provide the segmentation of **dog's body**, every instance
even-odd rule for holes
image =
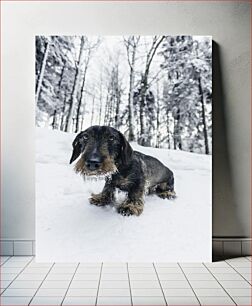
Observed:
[[[82,156],[75,165],[76,172],[89,176],[94,175],[110,175],[106,179],[105,186],[100,194],[91,194],[90,203],[99,206],[107,205],[114,201],[114,194],[116,188],[127,192],[127,198],[118,208],[118,212],[123,215],[140,215],[143,210],[144,201],[143,198],[145,193],[156,193],[160,198],[175,198],[174,185],[174,179],[172,171],[155,158],[133,150],[123,135],[118,131],[110,127],[104,126],[92,126],[85,131],[78,134],[73,143],[73,152],[70,163],[74,161],[82,152]]]

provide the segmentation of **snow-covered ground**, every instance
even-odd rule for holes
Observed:
[[[118,214],[113,206],[97,207],[89,204],[88,199],[91,192],[97,193],[102,190],[104,181],[85,181],[73,171],[73,165],[69,165],[74,135],[52,130],[37,128],[36,163],[36,249],[37,261],[46,261],[67,262],[72,261],[97,262],[141,262],[170,262],[174,261],[187,262],[211,261],[212,214],[211,179],[211,156],[202,155],[180,151],[142,147],[132,143],[134,149],[158,158],[174,172],[175,178],[175,189],[178,197],[174,200],[162,200],[154,195],[146,197],[144,211],[141,216],[124,217]],[[118,193],[118,203],[124,197],[123,193]]]

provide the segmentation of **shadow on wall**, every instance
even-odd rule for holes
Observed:
[[[221,69],[221,47],[215,42],[213,42],[213,141],[213,218],[213,237],[226,237],[235,236],[235,232],[244,233],[245,231],[239,217],[238,207],[236,204],[236,197],[234,193],[230,159],[230,153],[228,145],[228,138],[227,133],[226,120],[228,113],[225,108],[227,103],[223,86],[223,82],[224,82]],[[214,257],[218,256],[213,248]]]

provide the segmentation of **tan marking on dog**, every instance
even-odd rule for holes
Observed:
[[[117,172],[117,168],[115,164],[113,159],[109,158],[106,158],[103,162],[100,168],[96,171],[91,171],[87,169],[83,158],[81,157],[77,162],[74,167],[75,172],[80,174],[90,176],[103,175],[107,173],[113,173]]]

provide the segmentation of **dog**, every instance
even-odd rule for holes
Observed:
[[[118,213],[124,216],[134,215],[139,216],[143,211],[145,193],[150,194],[155,194],[163,199],[170,199],[175,198],[174,183],[174,176],[172,171],[155,158],[133,150],[129,143],[121,132],[111,127],[105,126],[92,126],[77,135],[72,144],[73,148],[70,164],[76,160],[81,155],[74,168],[76,172],[84,176],[105,176],[105,185],[101,193],[97,194],[91,194],[90,203],[97,206],[104,206],[113,203],[115,199],[115,192],[116,188],[121,190],[127,192],[127,198],[117,209]]]

